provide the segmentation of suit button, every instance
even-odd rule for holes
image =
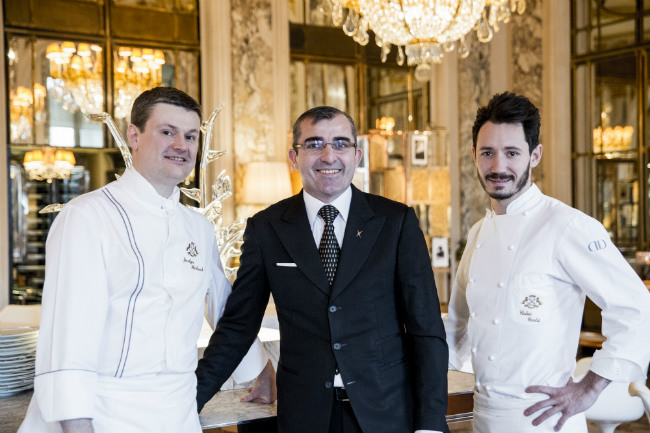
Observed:
[[[330,306],[329,308],[329,312],[333,313],[337,311],[337,307],[335,306]]]
[[[326,386],[324,387],[328,389],[332,388],[333,384],[331,381],[326,381],[324,385]]]
[[[334,343],[333,345],[333,349],[336,350],[340,350],[341,348],[341,344],[339,343]]]

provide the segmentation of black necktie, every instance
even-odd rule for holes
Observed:
[[[333,223],[339,212],[333,205],[325,205],[318,212],[325,222],[324,230],[321,239],[319,247],[319,253],[328,279],[331,287],[335,276],[340,252],[340,248],[335,235]]]

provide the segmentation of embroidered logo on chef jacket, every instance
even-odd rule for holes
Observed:
[[[530,295],[525,297],[521,304],[525,306],[526,308],[530,309],[534,309],[539,307],[543,304],[540,298],[534,295]]]
[[[198,249],[194,243],[190,242],[186,249],[188,257],[185,257],[183,260],[184,263],[188,263],[192,270],[196,270],[202,272],[203,272],[203,267],[196,264],[194,259],[199,255]]]
[[[198,251],[195,244],[192,242],[190,242],[190,243],[186,249],[187,252],[190,257],[195,257],[198,255]]]
[[[588,250],[592,252],[604,249],[608,246],[607,245],[606,241],[601,239],[602,240],[599,240],[593,241],[588,244]]]
[[[553,286],[553,282],[550,276],[542,274],[528,273],[530,274],[521,275],[514,277],[512,281],[512,292],[513,296],[511,297],[513,318],[515,322],[523,325],[532,326],[540,325],[546,322],[557,308],[555,306],[557,303],[557,298]]]

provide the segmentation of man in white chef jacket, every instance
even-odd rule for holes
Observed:
[[[213,327],[221,315],[231,288],[220,267],[217,245],[212,226],[205,217],[179,203],[179,184],[195,166],[201,123],[201,108],[193,98],[174,88],[160,87],[145,92],[135,100],[127,133],[133,152],[133,165],[115,182],[70,201],[56,219],[49,233],[46,249],[46,276],[43,293],[41,325],[36,358],[35,392],[20,432],[201,432],[196,406],[196,391],[197,339],[201,328],[206,297],[208,301],[208,318]],[[272,368],[260,344],[256,341],[234,375],[237,381],[249,380],[264,372],[249,399],[273,401]]]
[[[530,179],[531,169],[540,162],[543,145],[539,144],[540,116],[538,110],[527,98],[507,92],[494,96],[487,106],[478,110],[473,129],[473,154],[480,182],[490,197],[492,208],[470,231],[454,284],[445,326],[450,353],[450,368],[459,369],[471,359],[476,381],[474,397],[474,433],[538,433],[555,431],[587,433],[584,411],[592,405],[602,390],[612,381],[629,382],[645,378],[650,357],[650,295],[645,286],[612,243],[605,229],[598,221],[542,193]],[[602,332],[607,339],[593,357],[590,371],[582,381],[574,383],[571,376],[574,369],[585,296],[602,308]]]

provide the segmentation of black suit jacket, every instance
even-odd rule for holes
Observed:
[[[333,397],[332,382],[337,364],[344,381],[353,410],[363,430],[369,432],[412,432],[416,429],[448,431],[446,421],[448,352],[428,250],[413,209],[385,198],[364,193],[353,187],[352,199],[336,275],[331,290],[309,224],[302,193],[275,204],[249,219],[245,231],[240,268],[222,318],[197,369],[198,383],[197,397],[199,410],[219,389],[243,357],[258,332],[269,296],[272,292],[277,311],[280,330],[280,357],[277,370],[278,405],[278,426],[280,432],[324,432],[328,430]],[[296,267],[278,266],[279,263],[295,263]]]

